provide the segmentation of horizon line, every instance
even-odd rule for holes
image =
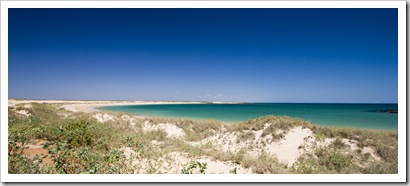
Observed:
[[[192,102],[213,103],[236,103],[240,104],[240,103],[244,104],[257,103],[262,103],[283,104],[398,104],[398,102],[273,102],[265,101],[267,102],[255,101],[256,102],[248,101],[214,101],[194,100],[143,100],[138,100],[118,99],[111,99],[113,100],[107,99],[100,99],[102,100],[94,99],[37,99],[17,98],[8,98],[10,101],[10,99],[19,100],[49,100],[70,101],[143,101],[164,102]]]

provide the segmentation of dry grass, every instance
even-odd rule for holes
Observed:
[[[274,116],[268,115],[270,116],[266,116],[246,121],[235,124],[227,125],[227,130],[231,132],[235,131],[239,132],[248,130],[252,130],[255,131],[264,129],[265,124],[270,124],[270,128],[274,128],[275,130],[279,129],[284,131],[288,131],[289,129],[294,127],[297,126],[307,127],[311,127],[311,123],[301,120],[302,119],[297,119],[286,116]],[[269,129],[267,130],[271,130],[273,129]]]
[[[242,165],[246,168],[252,168],[253,172],[259,174],[280,174],[289,173],[289,172],[286,167],[286,165],[280,164],[277,159],[273,156],[263,151],[259,156],[255,158],[253,157],[247,156],[242,159],[241,164]]]
[[[242,141],[246,141],[255,139],[255,133],[251,131],[247,131],[247,132],[240,133],[237,139],[237,140]]]

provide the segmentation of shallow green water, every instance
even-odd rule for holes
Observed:
[[[212,119],[227,122],[237,122],[255,118],[267,115],[274,115],[287,116],[304,119],[310,121],[315,124],[325,126],[346,126],[362,128],[383,129],[391,129],[396,130],[398,127],[398,114],[375,112],[381,110],[398,110],[398,104],[301,104],[279,103],[254,103],[250,104],[175,104],[153,105],[112,106],[98,108],[104,110],[117,111],[126,112],[135,115],[172,117],[198,119]]]

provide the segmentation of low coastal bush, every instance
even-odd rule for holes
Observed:
[[[313,132],[317,135],[322,135],[329,138],[343,138],[357,141],[358,147],[362,148],[365,147],[371,147],[375,150],[377,155],[384,161],[389,162],[393,165],[397,165],[398,157],[398,136],[397,131],[387,130],[379,130],[363,129],[359,129],[347,127],[331,127],[313,126]]]
[[[124,168],[125,158],[112,158],[116,156],[114,147],[124,143],[116,134],[122,135],[127,132],[117,130],[113,127],[96,122],[87,115],[80,115],[74,118],[63,118],[57,115],[57,108],[44,104],[33,104],[29,110],[30,116],[26,117],[15,114],[13,110],[9,110],[8,142],[9,150],[9,173],[13,174],[18,173],[121,173],[132,173],[131,169]],[[43,147],[48,153],[44,155],[38,154],[32,157],[29,157],[23,153],[27,149],[27,145],[34,140],[42,140],[47,142]],[[52,162],[45,162],[45,158],[50,158]]]
[[[196,172],[194,171],[198,171],[201,174],[205,174],[205,170],[207,169],[207,163],[203,163],[196,161],[191,161],[187,167],[181,170],[181,173],[184,174],[192,174]]]
[[[280,164],[277,159],[273,156],[269,154],[264,151],[262,151],[262,153],[257,157],[245,156],[241,161],[241,165],[242,165],[246,168],[252,168],[253,172],[259,174],[281,174],[288,173],[287,168],[286,170],[286,165]]]

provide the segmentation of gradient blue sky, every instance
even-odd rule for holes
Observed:
[[[397,9],[9,9],[9,98],[46,99],[126,100],[176,100],[274,102],[290,102],[377,103],[397,103],[398,97],[398,36]]]

